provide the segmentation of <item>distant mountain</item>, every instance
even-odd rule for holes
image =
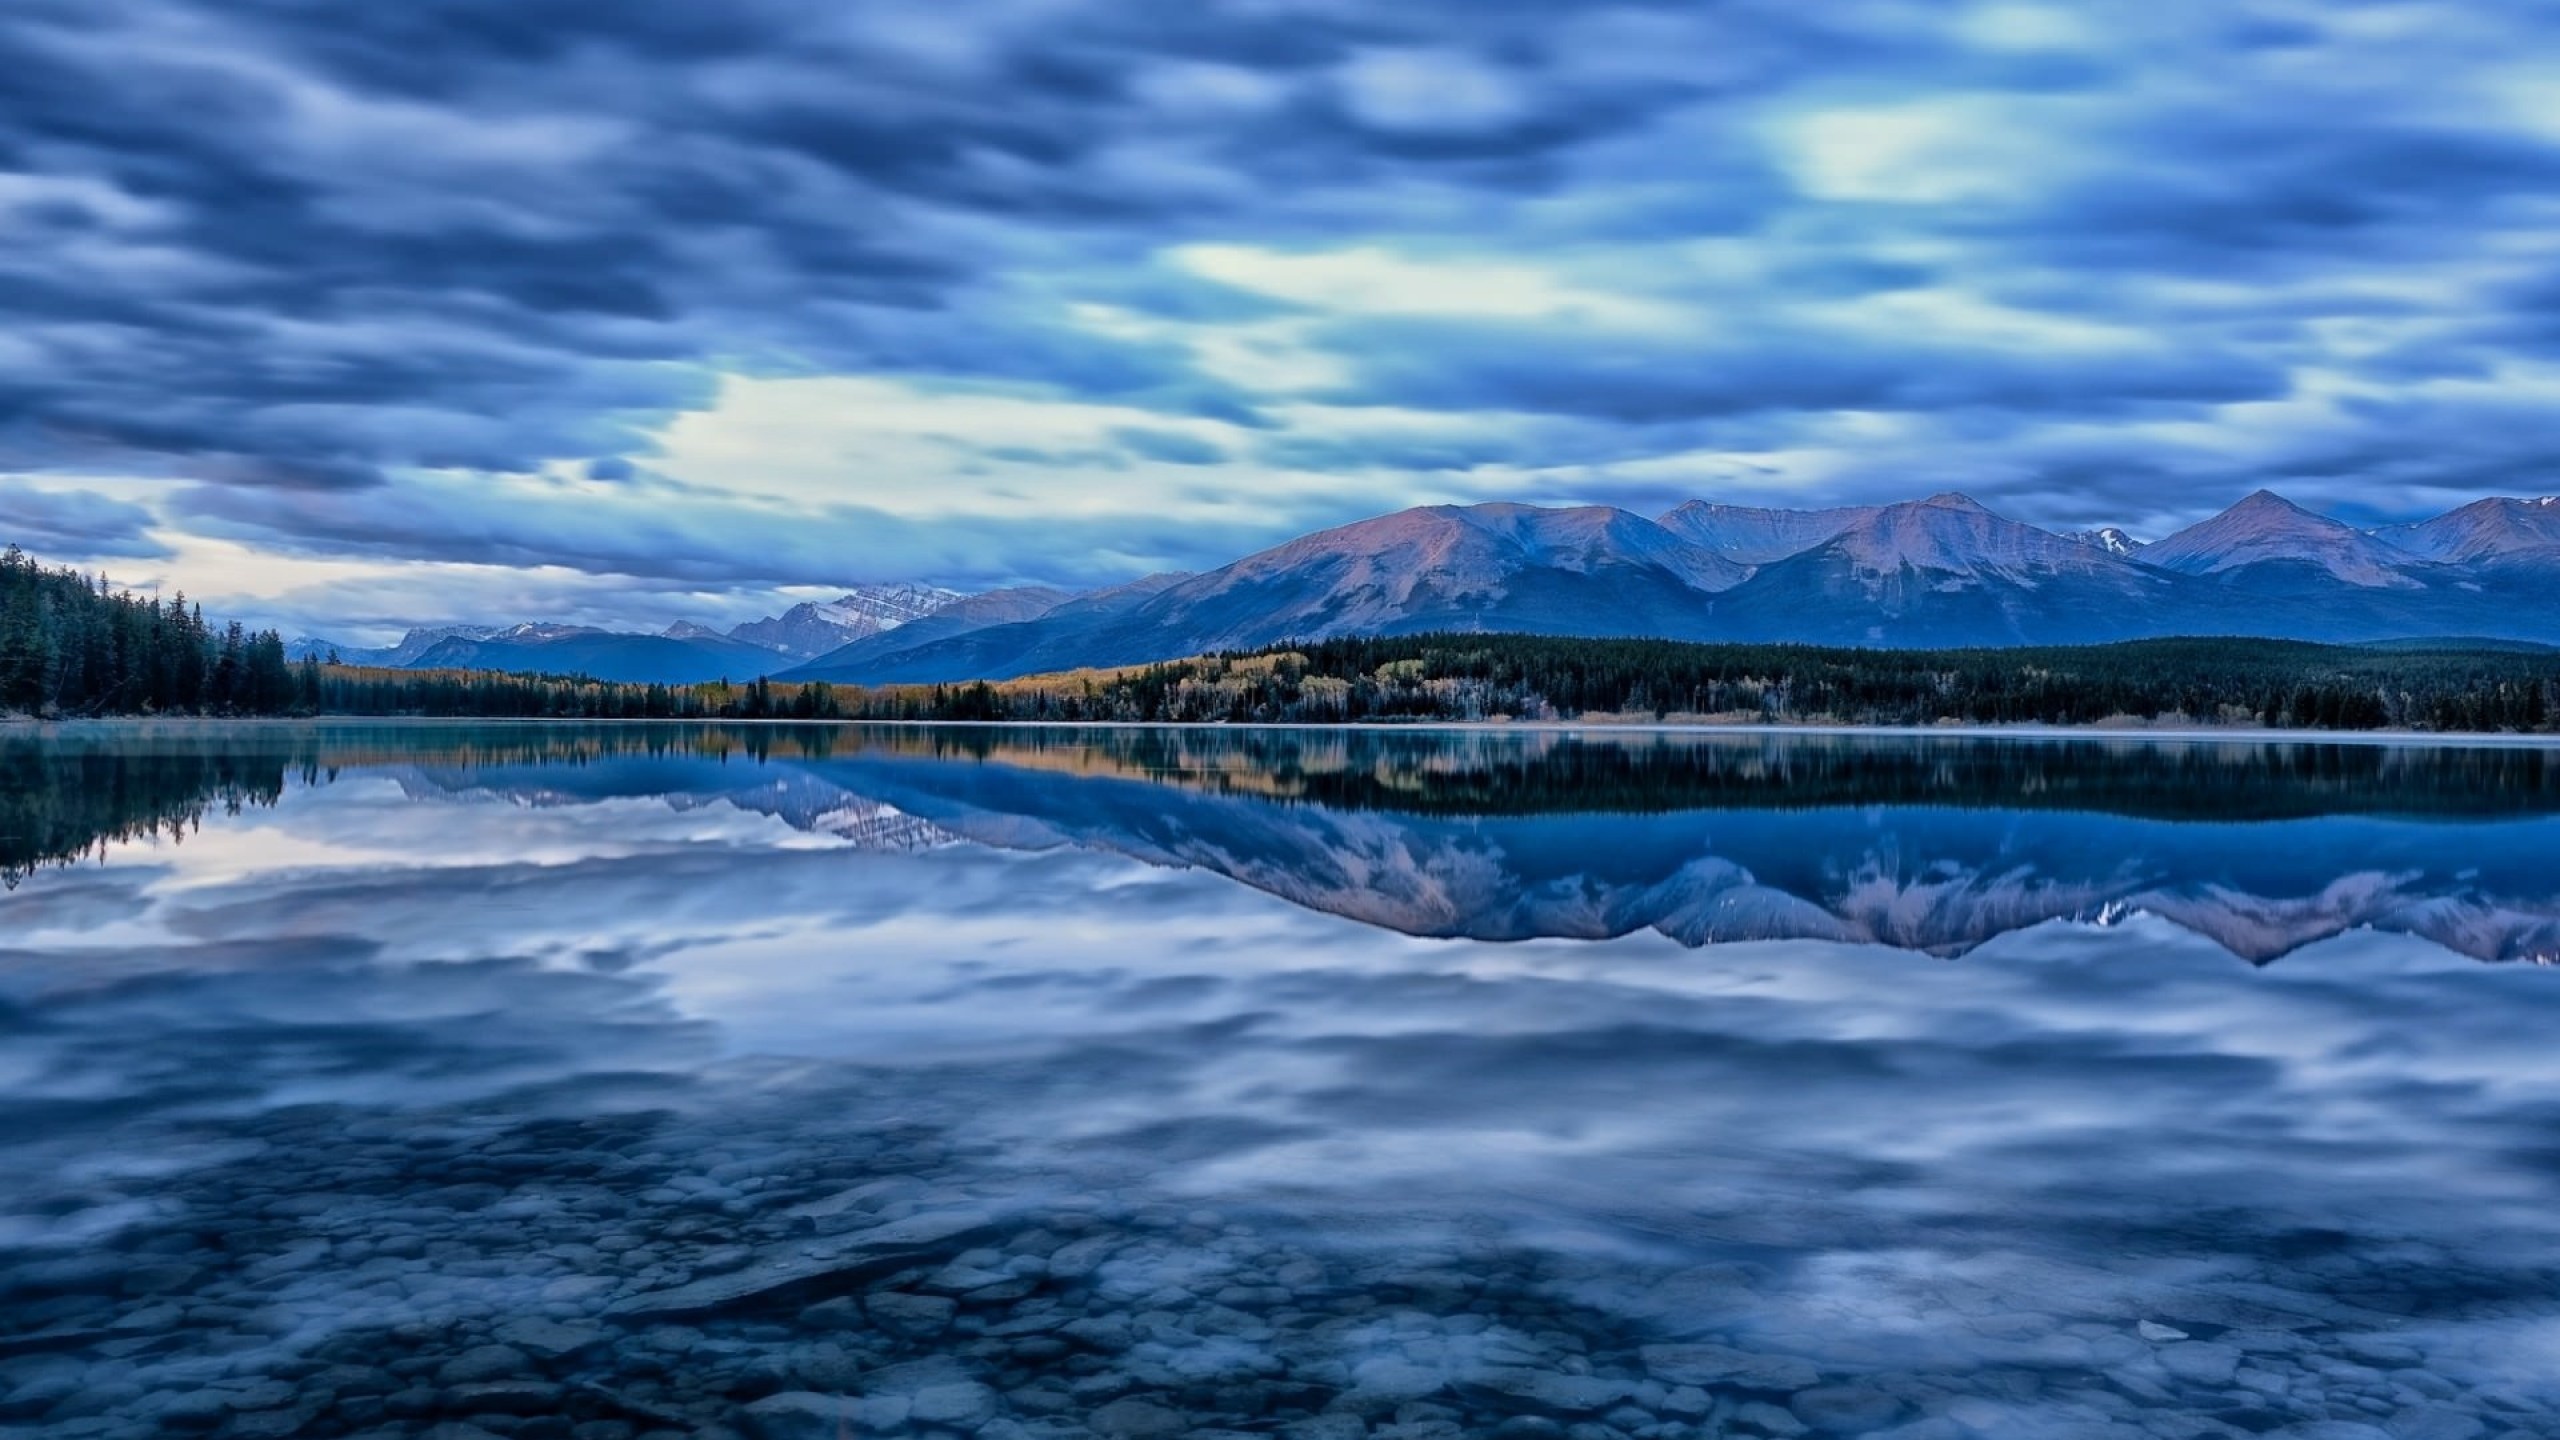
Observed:
[[[2560,567],[2560,495],[2535,499],[2495,498],[2475,502],[2425,522],[2375,530],[2374,537],[2419,557],[2442,562],[2496,564],[2522,560]]]
[[[2141,561],[2210,581],[2223,592],[2216,601],[2225,612],[2250,620],[2255,633],[2348,642],[2455,636],[2546,642],[2560,638],[2560,618],[2549,598],[2560,591],[2560,547],[2540,541],[2558,517],[2537,501],[2486,501],[2422,523],[2369,534],[2261,491],[2221,514],[2147,548]]]
[[[1922,501],[1875,507],[1829,541],[1767,565],[1722,601],[1724,638],[1905,646],[2099,642],[2162,633],[2215,633],[2224,629],[2191,584],[2099,549],[1997,515],[1961,494],[1944,494]]]
[[[1206,574],[1173,580],[1151,594],[1132,588],[1084,597],[1034,619],[886,654],[836,655],[777,679],[838,679],[872,683],[1011,676],[1050,670],[1135,663],[1187,653],[1357,633],[1407,633],[1436,629],[1608,635],[1685,634],[1699,623],[1699,599],[1746,579],[1748,568],[1628,512],[1602,507],[1558,509],[1491,503],[1409,510],[1300,538]]]
[[[482,639],[461,635],[448,636],[406,662],[406,669],[451,668],[587,676],[601,680],[635,683],[687,684],[722,679],[745,682],[789,664],[788,657],[766,648],[726,639],[675,638],[663,635],[628,634],[578,627],[520,625]]]
[[[853,625],[866,623],[878,630],[886,630],[924,617],[968,597],[964,592],[926,584],[909,582],[857,586],[825,609],[842,617],[838,623]]]
[[[2308,570],[2352,586],[2381,589],[2424,589],[2423,558],[2337,520],[2311,512],[2263,489],[2221,513],[2149,546],[2140,555],[2144,563],[2185,574],[2223,576],[2282,587],[2299,583]]]
[[[989,622],[997,607],[975,607],[965,616],[960,605],[899,631],[856,644],[774,678],[786,681],[829,680],[887,684],[901,677],[958,678],[1027,673],[1040,668],[1072,669],[1103,662],[1085,659],[1093,635],[1113,627],[1189,576],[1169,573],[1081,595],[1069,595],[1016,621]]]
[[[335,658],[345,664],[410,668],[472,668],[527,673],[583,673],[595,678],[646,683],[686,683],[723,679],[743,681],[838,648],[852,640],[880,635],[973,597],[932,585],[902,583],[857,586],[835,601],[804,604],[724,632],[694,621],[680,621],[653,635],[547,622],[529,622],[511,626],[451,625],[415,628],[393,647],[362,647],[314,636],[297,637],[286,646],[290,660]],[[1066,591],[998,592],[987,607],[1006,618],[1016,618],[1002,595],[1033,592],[1052,605],[1071,598]]]
[[[2560,557],[2537,546],[2551,515],[2529,501],[2447,518],[2435,532],[2495,558],[2466,566],[2440,562],[2261,492],[2212,519],[2150,546],[2110,528],[2069,537],[2010,520],[1957,493],[1897,504],[1796,512],[1690,502],[1654,521],[1609,507],[1551,509],[1505,504],[1425,507],[1312,534],[1195,577],[1064,600],[1004,624],[954,608],[895,634],[859,641],[776,678],[864,683],[942,682],[1136,663],[1342,635],[1474,630],[1912,647],[2084,643],[2173,635],[2246,635],[2354,642],[2455,635],[2535,642],[2560,639],[2560,621],[2537,588],[2560,583]]]
[[[797,604],[782,614],[739,625],[726,633],[728,639],[758,645],[804,660],[820,656],[867,637],[886,632],[931,615],[967,597],[960,592],[933,586],[913,583],[859,586],[833,602]]]
[[[1688,622],[1700,596],[1730,589],[1748,577],[1749,567],[1627,512],[1605,507],[1549,509],[1513,504],[1418,508],[1311,535],[1171,587],[1145,609],[1146,620],[1176,623],[1218,649],[1298,637],[1443,629],[1514,630],[1542,633],[1648,634]]]
[[[503,626],[446,625],[412,628],[397,644],[387,647],[364,647],[343,644],[323,637],[302,636],[287,642],[287,658],[297,662],[305,658],[328,660],[334,655],[344,665],[403,667],[446,639],[459,638],[478,640],[498,636]]]
[[[2354,644],[2462,637],[2525,644],[2560,643],[2560,498],[2482,500],[2427,521],[2367,532],[2262,490],[2212,518],[2148,545],[2111,526],[2063,535],[2002,517],[1960,493],[1894,504],[1797,511],[1687,502],[1654,519],[1610,507],[1545,508],[1509,503],[1415,508],[1311,534],[1198,575],[1161,575],[1083,594],[1030,586],[966,596],[924,584],[868,586],[719,633],[689,622],[652,637],[565,626],[427,627],[380,651],[299,638],[288,653],[337,653],[352,663],[582,671],[605,678],[823,680],[846,683],[935,683],[1131,664],[1354,634],[1406,634],[1432,630],[1914,647],[2087,643],[2180,635],[2246,635]]]
[[[287,660],[297,664],[306,659],[330,660],[333,656],[342,659],[350,652],[365,653],[364,648],[344,645],[337,641],[324,637],[301,635],[285,640],[284,645]],[[345,663],[361,663],[353,660]]]
[[[986,592],[957,601],[892,631],[860,639],[818,657],[791,675],[826,678],[868,669],[892,657],[986,629],[1017,624],[1040,618],[1078,597],[1072,592],[1056,588],[1031,586]]]

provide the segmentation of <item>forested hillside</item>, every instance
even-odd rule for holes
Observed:
[[[797,685],[618,686],[580,679],[332,668],[321,677],[323,708],[334,713],[502,716],[1287,723],[1596,719],[1919,725],[1942,723],[2083,725],[2109,721],[2340,730],[2550,732],[2560,711],[2560,654],[2541,650],[2460,646],[2367,648],[2235,639],[2145,641],[2098,647],[1903,651],[1464,634],[1338,640],[1143,666],[987,683],[877,687]]]
[[[0,555],[0,714],[79,716],[146,713],[277,714],[316,707],[318,667],[289,665],[281,639],[273,630],[251,634],[235,622],[216,632],[182,594],[167,601],[115,592],[74,570],[46,570],[13,546]]]
[[[2226,638],[2126,642],[2117,645],[1917,651],[1465,634],[1346,639],[1140,667],[1100,677],[1059,677],[937,691],[943,711],[987,710],[990,719],[1047,716],[1165,720],[1668,719],[1896,724],[2090,724],[2112,719],[2335,729],[2543,731],[2560,705],[2560,653],[2483,648],[2385,649]]]

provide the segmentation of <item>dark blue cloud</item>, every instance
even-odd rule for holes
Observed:
[[[470,477],[555,470],[624,484],[675,416],[715,405],[723,376],[860,375],[981,384],[1167,416],[1076,445],[985,436],[974,459],[1120,483],[1106,447],[1266,494],[1269,469],[1357,475],[1382,508],[1497,468],[1542,499],[1661,495],[1672,474],[1724,492],[1810,500],[1880,499],[1919,472],[1976,486],[2028,520],[2188,519],[2262,483],[2358,513],[2400,513],[2497,489],[2549,490],[2534,375],[2560,348],[2548,255],[2560,136],[2535,109],[2560,25],[2530,8],[2091,7],[1612,3],[1086,0],[1048,7],[753,0],[693,10],[572,0],[433,0],[357,8],[311,0],[20,0],[0,28],[0,468],[190,481],[171,517],[305,553],[455,558],[479,547]],[[1486,288],[1477,308],[1211,284],[1170,258],[1194,243],[1304,256],[1360,250],[1539,270],[1661,315],[1635,328]],[[504,558],[667,578],[722,572],[764,521],[743,512],[681,528],[500,519]],[[21,541],[70,554],[157,554],[144,514],[15,499],[5,514]],[[1205,566],[1338,501],[1280,500],[1229,528],[1133,527],[1111,554]],[[994,558],[992,522],[925,549],[1019,576],[1042,566],[1039,525]],[[1389,435],[1304,408],[1436,412]],[[1257,360],[1294,344],[1331,368],[1324,382]],[[1928,317],[1990,312],[2031,323],[1976,331]],[[1252,428],[1252,441],[1197,435],[1192,420]]]
[[[2162,402],[2210,403],[2276,398],[2288,390],[2286,374],[2275,365],[2226,349],[2186,352],[2150,347],[2100,353],[2039,353],[2017,347],[1916,334],[1859,337],[1783,327],[1734,335],[1559,333],[1551,326],[1435,322],[1364,322],[1343,328],[1338,348],[1360,358],[1357,374],[1335,397],[1351,404],[1368,399],[1425,409],[1526,411],[1646,424],[1777,410],[1945,410],[1972,407],[2093,415]]]
[[[1226,451],[1216,444],[1182,432],[1145,427],[1119,427],[1112,432],[1112,439],[1128,451],[1143,458],[1171,464],[1194,466],[1214,465],[1228,459]]]
[[[169,548],[150,533],[155,517],[144,507],[93,493],[42,488],[0,479],[0,543],[15,544],[43,556],[63,559],[158,558],[170,554]]]
[[[1059,517],[1028,508],[924,521],[852,504],[800,510],[740,506],[655,485],[625,504],[598,504],[594,497],[565,491],[486,506],[467,484],[403,481],[357,491],[309,491],[274,487],[201,484],[180,489],[167,503],[175,519],[191,531],[290,554],[518,566],[558,565],[599,575],[639,576],[713,589],[840,584],[847,573],[883,573],[904,564],[967,586],[1013,583],[1019,556],[1039,553],[1063,583],[1091,587],[1114,582],[1129,563],[1162,568],[1195,552],[1242,554],[1261,538],[1249,521],[1207,525],[1194,518]]]

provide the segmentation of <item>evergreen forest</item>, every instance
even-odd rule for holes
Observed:
[[[1342,639],[1124,668],[1002,681],[870,688],[808,684],[617,685],[579,678],[324,667],[317,680],[324,713],[502,717],[1307,724],[1515,721],[1594,721],[1883,725],[2181,725],[2345,731],[2551,733],[2560,714],[2560,653],[2469,645],[2362,647],[2230,638],[2144,641],[2092,647],[1910,651],[1471,634]]]
[[[13,546],[0,554],[0,713],[62,717],[144,714],[270,715],[317,709],[319,667],[289,665],[281,637],[271,630],[250,634],[236,621],[215,630],[182,593],[166,601],[110,590],[105,582],[68,569],[46,570]]]

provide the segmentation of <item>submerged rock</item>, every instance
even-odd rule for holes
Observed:
[[[752,1264],[732,1272],[626,1298],[607,1307],[607,1315],[636,1320],[688,1317],[715,1312],[749,1302],[776,1298],[828,1284],[853,1284],[989,1234],[996,1223],[992,1212],[972,1209],[924,1213],[864,1231],[822,1247],[799,1245],[776,1248]]]
[[[1186,1433],[1191,1427],[1189,1420],[1181,1413],[1144,1400],[1120,1399],[1098,1408],[1088,1420],[1092,1431],[1115,1440],[1152,1440]]]
[[[467,1351],[441,1366],[436,1373],[437,1384],[448,1388],[521,1376],[531,1372],[531,1359],[521,1350],[505,1345],[484,1345]]]
[[[1791,1392],[1816,1385],[1821,1377],[1815,1365],[1796,1357],[1752,1352],[1712,1343],[1647,1345],[1639,1352],[1647,1372],[1667,1384],[1706,1387],[1730,1386],[1776,1392]]]
[[[1894,1421],[1904,1410],[1903,1402],[1890,1394],[1866,1386],[1838,1385],[1807,1389],[1794,1396],[1789,1407],[1798,1418],[1817,1428],[1850,1435],[1878,1428]]]
[[[747,1405],[743,1415],[750,1433],[760,1440],[836,1440],[857,1424],[868,1422],[861,1412],[861,1402],[849,1398],[812,1392],[783,1392]],[[895,1423],[903,1423],[903,1412]]]

